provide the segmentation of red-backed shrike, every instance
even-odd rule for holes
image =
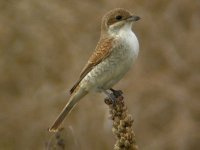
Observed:
[[[56,131],[66,116],[79,100],[85,96],[88,92],[93,91],[103,92],[107,94],[109,89],[121,79],[130,68],[132,64],[136,59],[138,55],[139,49],[139,44],[136,36],[132,30],[132,23],[140,19],[140,17],[132,15],[129,11],[121,8],[116,9],[112,10],[105,15],[102,20],[101,30],[101,34],[100,39],[97,45],[95,50],[89,59],[87,63],[83,69],[78,80],[75,84],[70,91],[71,94],[68,102],[52,126],[48,131]]]

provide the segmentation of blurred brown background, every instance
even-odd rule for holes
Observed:
[[[94,49],[99,38],[101,17],[108,11],[117,7],[125,8],[143,18],[132,27],[140,42],[140,54],[137,62],[131,70],[115,88],[123,90],[125,98],[129,111],[134,117],[134,126],[137,142],[141,150],[200,150],[200,79],[199,75],[200,71],[200,0],[194,0],[133,0],[112,0],[108,1],[104,0],[95,1],[91,0],[78,1],[74,0],[18,0],[0,0],[0,136],[0,150],[46,149],[45,144],[52,135],[46,131],[67,101],[69,96],[68,91],[76,80],[83,66]],[[103,94],[90,94],[83,99],[64,122],[66,141],[66,149],[81,150],[109,150],[113,149],[114,139],[111,130],[111,123],[108,119],[108,108],[103,101]]]

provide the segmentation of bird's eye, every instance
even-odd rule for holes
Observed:
[[[119,15],[115,17],[116,19],[117,20],[121,20],[122,18],[123,17]]]

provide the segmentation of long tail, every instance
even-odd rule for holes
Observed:
[[[58,128],[63,121],[64,119],[69,113],[81,98],[85,96],[88,92],[87,92],[84,90],[80,88],[76,91],[74,91],[74,94],[73,92],[68,102],[65,107],[64,107],[62,111],[53,124],[49,129],[50,132],[55,132],[59,129]]]

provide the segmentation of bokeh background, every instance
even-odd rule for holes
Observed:
[[[140,54],[136,63],[129,73],[114,88],[123,90],[127,106],[134,119],[134,128],[138,145],[141,150],[200,150],[200,143],[200,62],[200,0],[194,0],[128,0],[101,0],[97,1],[91,0],[78,1],[74,0],[18,0],[0,0],[0,136],[0,150],[42,150],[53,136],[47,130],[66,103],[69,97],[69,90],[77,79],[82,68],[95,47],[100,35],[100,24],[102,16],[108,11],[117,7],[125,8],[142,18],[133,28],[140,42]],[[115,140],[111,131],[111,122],[108,118],[108,108],[103,101],[104,95],[92,93],[84,98],[76,107],[64,123],[65,149],[74,150],[112,150]]]

